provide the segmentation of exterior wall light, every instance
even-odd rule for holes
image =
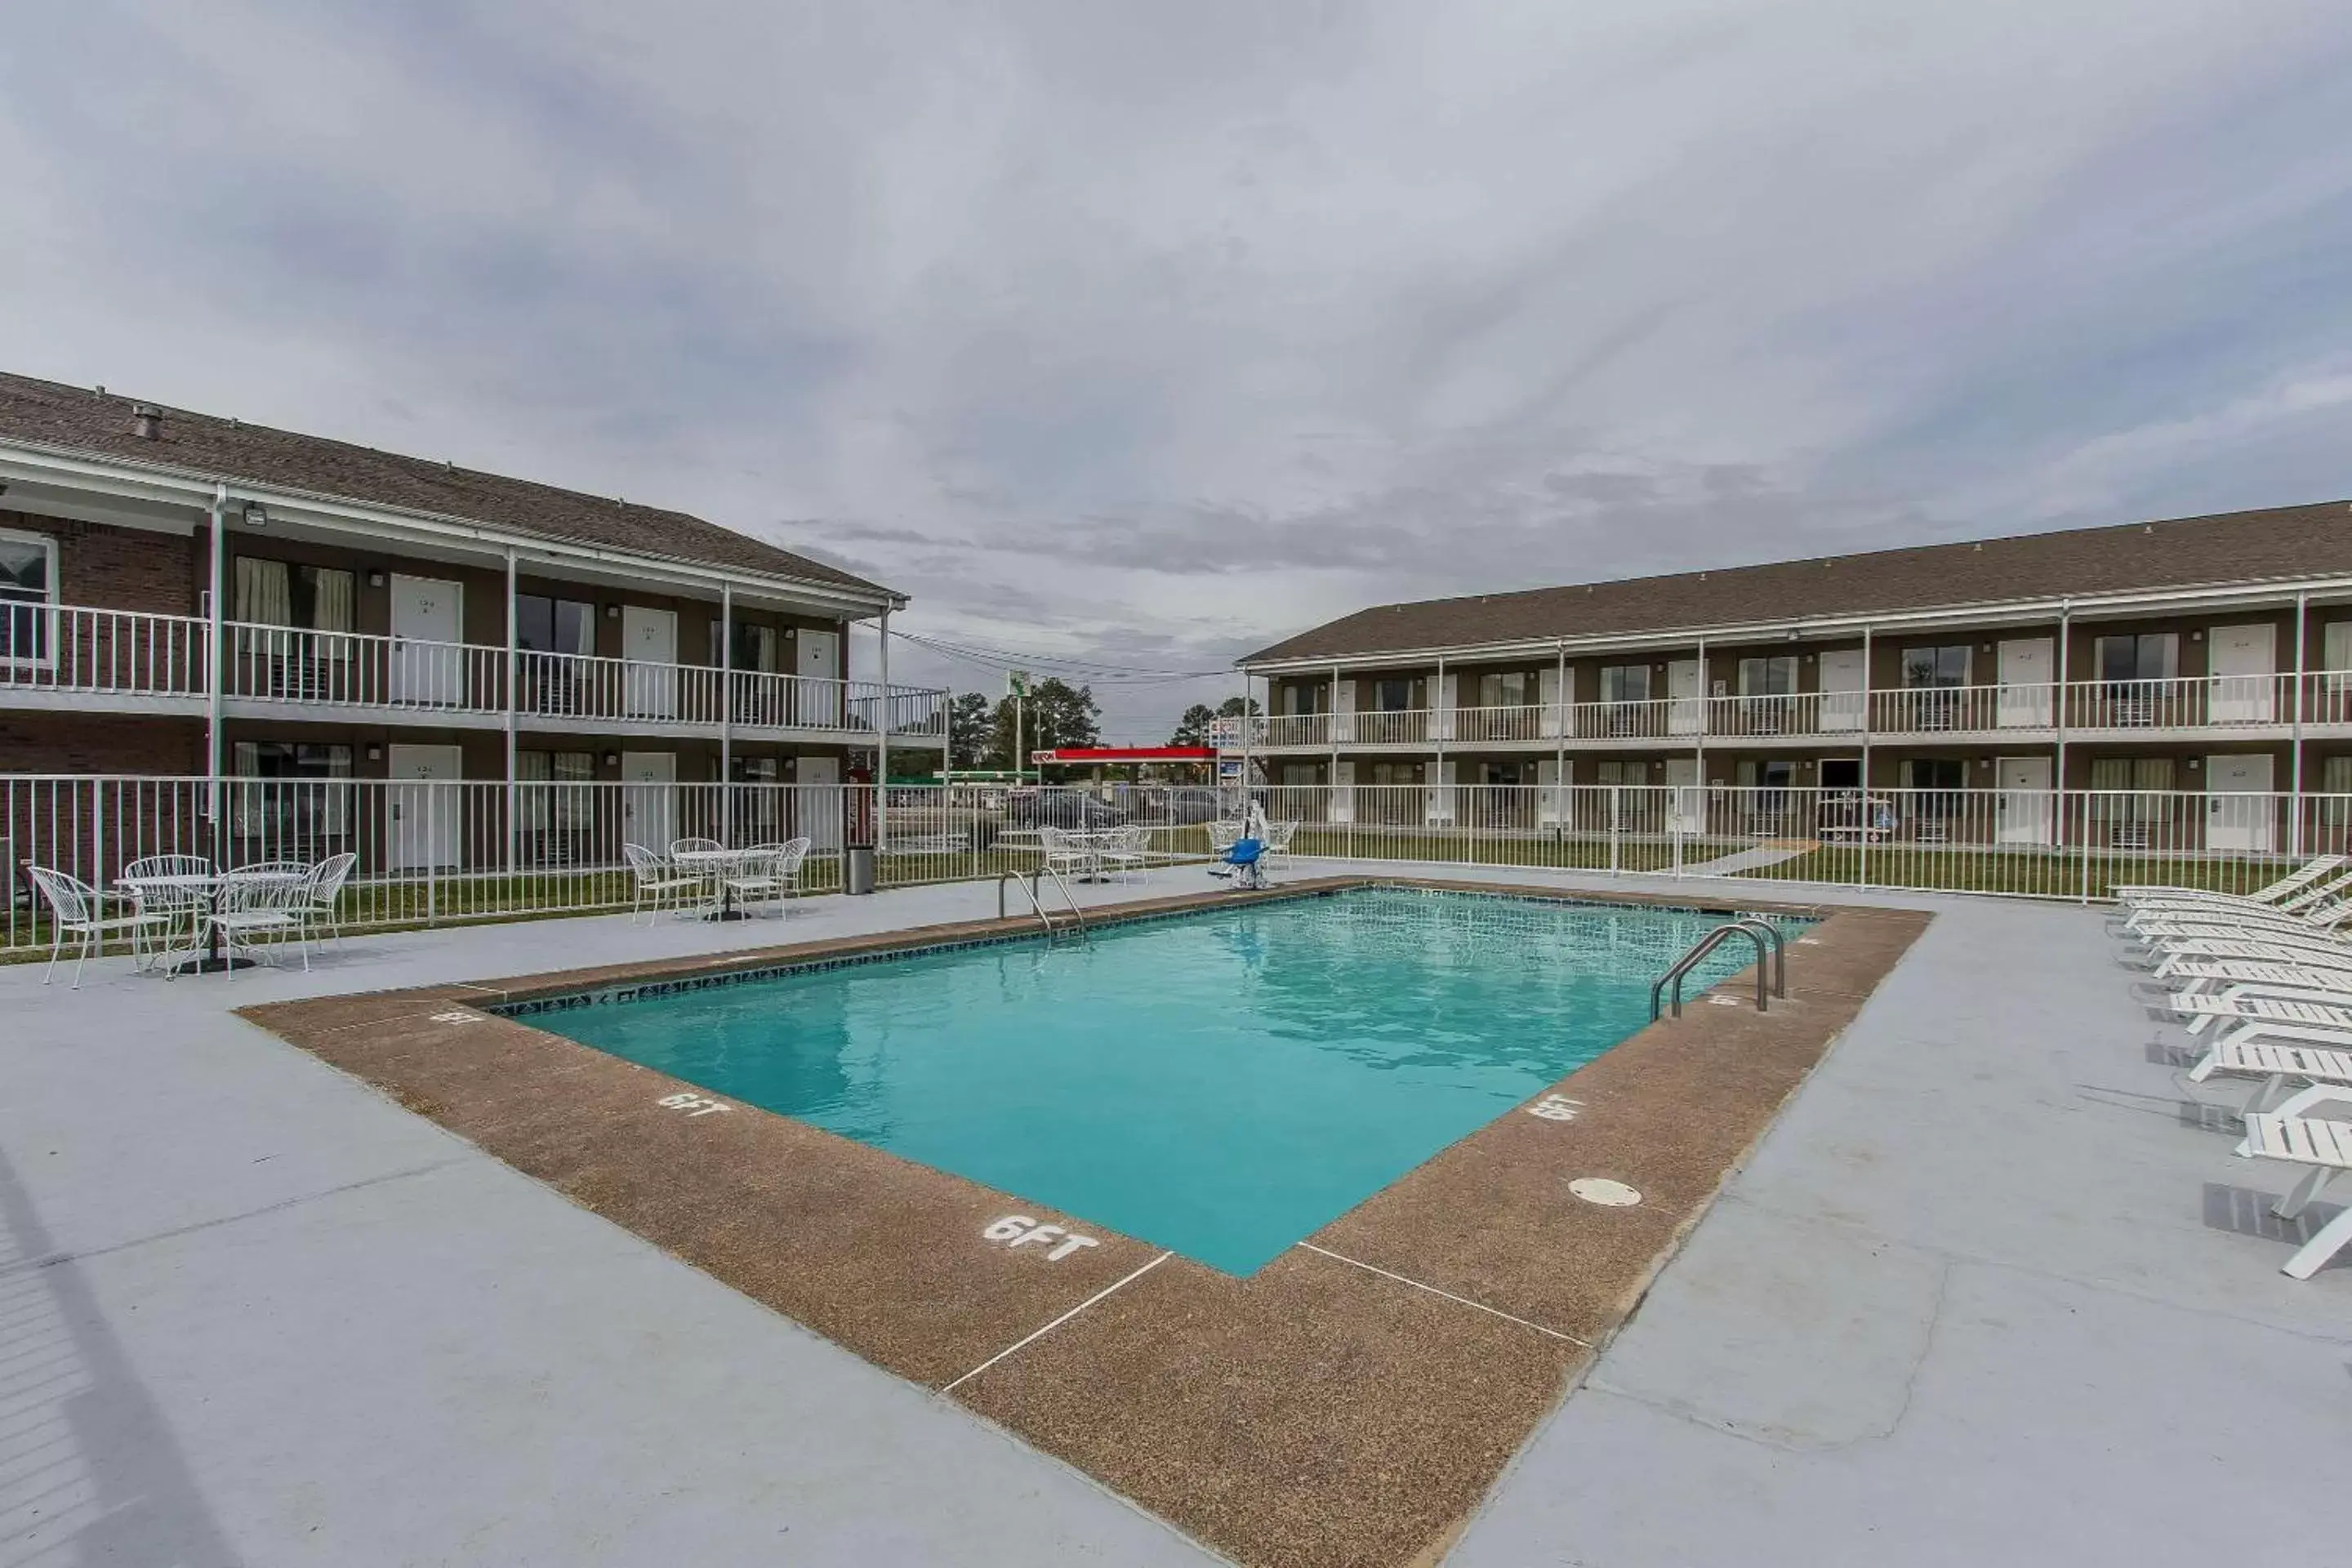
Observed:
[[[259,530],[267,526],[268,519],[266,508],[258,502],[248,502],[242,510],[242,517],[245,523],[249,529]]]
[[[606,605],[605,609],[606,618],[615,620],[621,618],[622,610],[620,605],[614,603]]]
[[[371,570],[367,574],[367,584],[373,589],[379,589],[386,586],[386,574],[381,570]]]

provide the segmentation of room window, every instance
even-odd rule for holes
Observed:
[[[55,542],[44,535],[0,531],[0,660],[38,662],[48,658],[58,578]]]
[[[1281,765],[1280,783],[1286,787],[1314,786],[1319,784],[1319,764],[1312,763],[1286,763]]]
[[[1738,675],[1741,696],[1782,696],[1793,694],[1797,691],[1798,660],[1793,655],[1740,658]]]
[[[237,837],[265,840],[249,858],[309,858],[316,840],[340,838],[350,833],[350,779],[352,770],[352,748],[348,745],[275,742],[238,742],[233,747],[233,768],[242,783],[232,784],[232,830]]]
[[[1913,793],[1908,805],[1914,817],[1942,822],[1958,814],[1968,780],[1968,764],[1965,760],[1948,758],[1911,758],[1906,764],[1906,784]]]
[[[1644,701],[1650,698],[1652,668],[1648,664],[1603,666],[1600,670],[1601,700],[1614,703]]]
[[[247,625],[299,628],[324,632],[350,632],[355,629],[356,577],[351,571],[240,555],[235,562],[234,619]]]
[[[1376,710],[1386,712],[1412,711],[1415,706],[1415,689],[1419,682],[1408,678],[1384,678],[1373,682]]]
[[[517,595],[514,606],[517,644],[520,649],[567,655],[590,655],[595,651],[595,607],[593,603],[531,595]]]
[[[1477,706],[1484,708],[1503,708],[1530,706],[1539,701],[1540,677],[1524,671],[1487,672],[1477,679]]]
[[[1902,679],[1905,688],[1914,689],[1964,687],[1968,683],[1970,650],[1969,645],[1946,645],[1906,647],[1902,659]]]
[[[594,817],[596,758],[592,752],[520,751],[516,754],[517,783],[530,786],[520,792],[520,825],[527,830],[572,830],[592,826]]]
[[[2168,802],[2153,797],[2174,790],[2174,760],[2165,757],[2136,758],[2095,758],[2090,764],[2089,782],[2094,818],[2103,821],[2136,823],[2158,820],[2165,814]]]
[[[1292,683],[1280,687],[1277,711],[1284,716],[1298,717],[1312,716],[1322,710],[1320,705],[1328,688],[1319,683]]]
[[[2320,781],[2321,791],[2326,798],[2321,804],[2320,820],[2326,825],[2338,827],[2352,824],[2352,754],[2328,756],[2323,759]]]
[[[721,652],[724,634],[721,621],[714,618],[709,624],[709,644],[710,666],[717,667],[728,662],[736,672],[773,673],[780,671],[782,638],[775,627],[763,624],[738,621],[733,624],[733,649],[731,660],[722,660]]]
[[[2096,679],[2110,683],[2174,679],[2178,672],[2178,634],[2169,633],[2105,636],[2094,639],[2094,665]]]

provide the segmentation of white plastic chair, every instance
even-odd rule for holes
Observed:
[[[169,929],[169,918],[142,910],[136,892],[107,894],[64,872],[47,868],[27,867],[28,874],[51,910],[52,950],[43,984],[48,984],[67,938],[76,938],[79,950],[71,987],[77,990],[88,958],[113,935],[126,935],[131,943],[134,967],[144,967],[144,936]],[[109,901],[130,905],[131,914],[110,917],[104,911]]]
[[[756,846],[740,855],[737,869],[725,879],[724,888],[733,894],[738,909],[748,910],[759,904],[774,904],[780,918],[785,913],[785,901],[798,894],[797,875],[813,841],[804,837],[782,843]]]
[[[656,922],[663,908],[682,909],[687,892],[701,893],[708,886],[701,876],[680,874],[669,862],[645,847],[632,842],[623,844],[623,852],[634,879],[634,893],[631,918],[633,925],[641,912],[646,914],[648,926]]]

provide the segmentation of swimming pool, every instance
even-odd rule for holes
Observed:
[[[793,972],[624,1002],[531,1011],[533,1025],[743,1102],[796,1119],[1245,1276],[1428,1158],[1645,1026],[1651,982],[1723,914],[1373,887],[1102,926],[1086,942],[999,942]],[[1737,942],[1694,975],[1695,988],[1740,966]]]

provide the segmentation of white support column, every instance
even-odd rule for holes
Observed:
[[[878,639],[878,668],[880,694],[877,700],[875,826],[877,857],[887,844],[887,807],[889,773],[889,744],[891,698],[889,680],[889,607],[886,602],[880,612]]]
[[[1697,639],[1696,652],[1698,695],[1698,721],[1695,736],[1695,769],[1702,792],[1707,785],[1705,742],[1713,717],[1710,672],[1706,637],[1702,637]],[[1702,793],[1702,802],[1707,797]]]
[[[2291,763],[2291,817],[2289,837],[2290,854],[2299,858],[2303,851],[2303,805],[2305,754],[2305,696],[2307,653],[2307,592],[2299,592],[2295,601],[2293,730],[2293,753]]]
[[[2067,844],[2065,801],[2067,797],[2066,763],[2068,713],[2071,703],[2071,688],[2069,682],[2071,628],[2071,602],[2062,602],[2057,637],[2055,728],[2053,791],[2053,842],[2054,847],[2063,847]],[[2089,837],[2086,824],[2083,837]]]
[[[721,688],[720,711],[721,746],[720,791],[720,823],[723,841],[732,846],[732,734],[735,691],[732,681],[732,582],[721,583],[721,613],[719,628]]]
[[[207,618],[208,676],[207,706],[207,814],[213,822],[215,863],[226,865],[226,845],[220,839],[222,829],[220,804],[224,756],[223,719],[226,653],[224,595],[226,587],[226,537],[228,500],[226,485],[217,485],[210,516],[208,615]]]
[[[1873,684],[1874,630],[1868,624],[1863,629],[1862,676],[1862,702],[1863,713],[1859,790],[1855,809],[1856,837],[1858,858],[1857,882],[1865,887],[1869,885],[1868,850],[1874,824],[1872,791],[1872,747],[1874,722]]]
[[[1564,835],[1570,824],[1570,793],[1565,754],[1565,742],[1568,735],[1570,703],[1570,680],[1563,641],[1556,647],[1555,744],[1552,813],[1556,832]]]
[[[511,545],[505,549],[506,584],[505,602],[504,760],[506,833],[505,870],[510,879],[515,873],[520,828],[519,815],[517,709],[519,673],[518,567],[516,550]]]

